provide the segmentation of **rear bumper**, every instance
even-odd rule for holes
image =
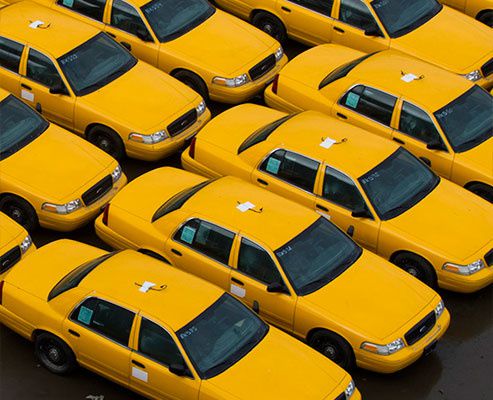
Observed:
[[[182,167],[186,170],[200,175],[206,177],[211,178],[220,177],[221,175],[211,170],[195,160],[189,154],[189,147],[182,152],[181,161]]]

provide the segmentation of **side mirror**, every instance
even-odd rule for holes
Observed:
[[[152,39],[149,33],[145,30],[141,28],[137,28],[135,32],[137,37],[143,41],[146,42],[151,42],[152,40]]]
[[[352,217],[359,218],[372,218],[372,216],[368,209],[366,207],[362,207],[355,210],[351,212]]]
[[[171,364],[169,368],[169,371],[174,374],[178,376],[184,376],[189,374],[188,369],[182,364]]]
[[[50,94],[61,94],[66,95],[68,94],[67,90],[62,82],[59,82],[51,86],[49,90]]]
[[[431,150],[446,150],[442,142],[438,140],[436,140],[428,143],[426,147]]]
[[[283,283],[279,282],[273,282],[267,286],[267,292],[272,293],[284,293],[289,294],[289,292],[285,285]]]
[[[373,25],[369,27],[364,31],[365,36],[372,36],[381,37],[383,36],[381,31],[377,25]]]

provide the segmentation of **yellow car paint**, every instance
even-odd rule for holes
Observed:
[[[440,0],[441,3],[455,9],[492,27],[493,19],[493,0]]]
[[[180,271],[167,264],[130,250],[111,254],[91,246],[68,240],[60,240],[44,246],[13,268],[0,284],[0,322],[36,344],[36,348],[43,345],[43,335],[62,341],[80,365],[151,399],[176,398],[187,400],[198,399],[270,399],[280,394],[287,399],[335,399],[350,385],[351,377],[344,371],[314,351],[273,327],[269,327],[233,299],[216,287]],[[265,334],[254,347],[223,371],[205,380],[197,369],[182,341],[184,335],[190,334],[205,335],[191,328],[183,333],[181,329],[225,296],[263,327]],[[166,344],[167,354],[174,352],[189,375],[180,375],[171,371],[171,366],[155,358],[160,353],[150,344],[157,339]],[[80,279],[55,295],[55,289],[72,272],[89,261],[95,266]],[[160,330],[145,331],[144,324],[150,322]],[[156,283],[155,287],[141,290],[145,282]],[[361,400],[359,392],[355,390],[352,400]],[[96,319],[104,321],[108,326],[93,323]],[[98,302],[95,309],[88,305],[90,301]],[[107,257],[95,263],[95,257]],[[118,318],[107,317],[112,311]],[[121,325],[123,317],[128,324]],[[122,327],[115,330],[119,322]]]
[[[385,258],[395,262],[401,252],[412,253],[424,259],[424,268],[430,271],[429,283],[451,290],[463,292],[473,292],[493,283],[493,205],[473,194],[444,179],[440,180],[433,189],[427,189],[427,194],[397,216],[386,218],[380,217],[360,181],[361,177],[400,151],[398,145],[367,133],[359,128],[314,111],[307,111],[294,116],[275,129],[266,139],[238,154],[239,147],[255,132],[261,132],[261,128],[287,115],[278,111],[255,105],[247,104],[230,109],[212,120],[205,129],[197,136],[190,155],[190,149],[182,152],[182,164],[185,169],[209,177],[228,175],[236,176],[316,210],[330,215],[332,221],[344,230],[353,229],[354,239],[366,248]],[[314,167],[312,188],[302,187],[296,182],[270,172],[263,167],[275,154],[276,150],[287,150],[291,156],[302,159],[291,167],[295,176],[302,176],[300,167],[311,162]],[[325,187],[331,190],[332,177],[326,175],[327,168],[338,171],[351,188],[352,192],[368,210],[370,216],[352,215],[356,210],[324,194]],[[483,263],[484,268],[471,275],[461,275],[444,270],[443,266],[449,262],[465,266],[478,260]],[[334,142],[329,148],[321,147],[327,138]],[[427,170],[422,164],[414,160],[422,169]],[[406,270],[411,265],[403,261]]]

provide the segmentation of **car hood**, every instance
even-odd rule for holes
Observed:
[[[493,180],[493,138],[491,138],[477,146],[465,152],[455,154],[455,163],[457,163],[472,166],[476,169],[480,171],[485,175],[490,177],[490,184]]]
[[[93,110],[106,118],[111,118],[133,130],[142,133],[153,133],[148,131],[163,123],[162,129],[169,123],[180,116],[198,103],[199,95],[191,89],[171,76],[143,62],[139,61],[132,69],[99,90],[79,98],[78,103],[87,103]]]
[[[1,162],[1,172],[4,179],[10,179],[15,184],[30,187],[34,191],[45,196],[48,201],[64,202],[72,200],[71,195],[106,170],[115,160],[105,153],[81,138],[51,123],[48,129],[32,142]]]
[[[445,6],[436,16],[415,30],[399,38],[393,39],[391,47],[423,60],[437,65],[452,72],[460,74],[466,74],[479,67],[493,55],[493,31],[488,27]]]
[[[440,251],[446,257],[452,257],[451,261],[459,262],[465,260],[486,245],[493,237],[493,205],[457,185],[446,180],[442,179],[436,188],[416,205],[399,216],[387,221],[383,221],[383,225],[387,224],[391,226],[395,234],[399,233],[410,241],[416,242],[428,247],[435,252]]]
[[[213,73],[219,74],[225,77],[233,77],[247,72],[252,67],[270,54],[274,53],[279,45],[276,41],[266,34],[243,21],[217,9],[212,16],[191,31],[176,39],[162,45],[167,51],[176,54],[181,54],[182,58],[208,69]]]
[[[318,309],[326,319],[334,319],[342,325],[351,326],[364,336],[376,340],[382,340],[401,328],[423,310],[433,299],[436,295],[434,291],[388,262],[368,251],[363,251],[361,257],[346,271],[331,282],[320,289],[308,295],[301,297],[298,303],[298,308],[305,302]]]
[[[263,340],[244,357],[224,372],[203,382],[206,386],[212,385],[238,399],[280,399],[287,398],[310,399],[324,399],[347,375],[345,371],[302,343],[271,327]]]

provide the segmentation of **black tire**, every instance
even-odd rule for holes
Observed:
[[[353,350],[347,341],[338,335],[332,332],[324,330],[314,332],[309,339],[308,344],[313,348],[347,371],[351,370],[354,366],[355,363]]]
[[[48,333],[41,333],[35,337],[35,354],[39,362],[47,369],[51,372],[60,375],[66,375],[73,371],[77,364],[75,356],[71,349],[64,341],[53,335]]]
[[[87,136],[88,141],[107,153],[117,160],[122,160],[125,155],[125,148],[122,140],[120,136],[115,132],[111,129],[107,127],[98,125],[93,127],[88,131]]]
[[[486,11],[477,17],[477,20],[487,25],[488,26],[493,28],[493,11]]]
[[[466,189],[492,203],[493,203],[493,187],[490,186],[486,184],[480,183],[473,183],[465,186]]]
[[[393,258],[392,262],[399,267],[421,281],[427,285],[431,287],[436,287],[436,277],[435,272],[431,264],[426,260],[422,257],[412,253],[404,252],[399,254]]]
[[[1,197],[0,202],[0,210],[7,215],[12,219],[24,227],[27,231],[31,233],[38,227],[39,223],[38,217],[34,209],[29,202],[20,197],[13,195],[8,194]]]
[[[184,70],[179,70],[173,74],[174,77],[192,89],[196,92],[206,101],[208,101],[209,97],[208,89],[206,85],[203,80],[199,76],[192,72]]]
[[[259,29],[270,35],[282,44],[286,41],[287,35],[285,27],[281,20],[275,16],[267,12],[261,11],[255,13],[252,19],[252,24]]]

